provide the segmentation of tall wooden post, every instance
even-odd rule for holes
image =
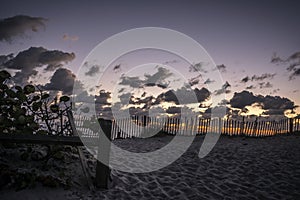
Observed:
[[[258,122],[258,118],[257,116],[254,123],[253,132],[253,136],[256,137],[257,137],[257,132]]]
[[[292,133],[293,131],[293,118],[289,118],[289,133]]]
[[[109,120],[99,119],[99,122],[102,129],[105,135],[101,134],[99,134],[98,148],[98,156],[96,170],[96,176],[95,183],[96,187],[107,189],[110,176],[110,170],[108,164],[109,164],[109,160],[111,141],[111,128],[112,122]],[[108,140],[104,140],[105,138],[103,137],[107,137]],[[98,160],[104,161],[104,163],[103,163]]]
[[[244,128],[245,120],[245,116],[243,116],[240,129],[240,135],[244,135]]]

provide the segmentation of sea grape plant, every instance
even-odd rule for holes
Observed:
[[[67,118],[67,112],[71,107],[70,98],[67,96],[61,96],[59,99],[56,95],[53,99],[49,93],[42,90],[42,88],[31,85],[27,85],[23,87],[16,85],[8,84],[11,76],[7,71],[3,70],[0,73],[0,133],[7,133],[44,134],[66,135],[72,133]]]

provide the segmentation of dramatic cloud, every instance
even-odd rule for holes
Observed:
[[[217,69],[221,72],[225,73],[226,72],[226,68],[228,68],[223,64],[219,65],[217,65]]]
[[[172,73],[167,69],[162,67],[158,67],[158,71],[154,74],[152,75],[146,74],[144,75],[146,79],[145,82],[145,84],[152,83],[154,83],[162,85],[166,85],[166,84],[165,80],[174,74]]]
[[[100,70],[100,66],[96,65],[93,65],[85,74],[85,75],[90,76],[95,76]]]
[[[5,41],[10,42],[12,41],[12,37],[19,36],[24,36],[26,33],[26,31],[31,31],[36,32],[41,28],[45,28],[45,23],[46,19],[39,17],[33,17],[22,15],[12,17],[3,19],[0,20],[0,41]]]
[[[249,77],[250,76],[248,76],[244,77],[241,81],[241,82],[246,83],[251,80]]]
[[[201,62],[200,63],[196,63],[196,64],[190,66],[189,69],[190,72],[200,72],[207,73],[207,72],[204,68],[205,63]]]
[[[226,94],[231,92],[231,91],[227,89],[231,87],[231,85],[226,81],[222,86],[222,88],[218,90],[216,90],[213,92],[217,95],[221,95],[220,94],[226,93]]]
[[[286,70],[290,72],[290,75],[289,80],[291,80],[295,78],[296,77],[300,76],[300,52],[295,52],[294,54],[290,55],[287,59],[283,59],[276,55],[276,54],[272,57],[271,62],[271,63],[278,64],[285,66],[286,66]]]
[[[254,77],[253,75],[251,79],[254,81],[263,81],[265,79],[272,79],[276,74],[277,73],[272,74],[267,73],[263,74],[260,76],[254,75]]]
[[[210,84],[215,82],[215,81],[208,78],[204,83],[205,84]]]
[[[19,53],[14,57],[10,56],[10,59],[3,63],[1,67],[2,68],[17,70],[18,71],[13,78],[15,82],[22,85],[27,84],[28,79],[32,76],[36,75],[37,71],[36,69],[44,67],[45,71],[53,71],[58,68],[71,61],[75,58],[75,53],[66,53],[61,51],[55,50],[48,50],[42,47],[30,47],[30,48]]]
[[[100,91],[99,95],[96,95],[95,98],[95,104],[98,105],[102,106],[105,105],[111,105],[108,101],[111,97],[111,93],[109,92],[103,91],[105,90],[100,90]]]
[[[132,104],[138,105],[143,104],[149,104],[150,107],[151,104],[153,99],[156,99],[152,96],[143,97],[142,95],[143,98],[136,97],[132,96],[129,103]]]
[[[0,68],[4,67],[2,65],[8,61],[13,58],[13,54],[8,54],[10,55],[0,55]]]
[[[229,102],[232,107],[242,109],[247,106],[249,106],[258,101],[258,98],[251,92],[245,91],[243,91],[239,93],[235,92],[233,96],[230,100]]]
[[[246,83],[249,81],[262,81],[266,79],[272,79],[276,74],[277,73],[272,74],[268,73],[266,73],[259,76],[257,75],[253,75],[251,78],[248,76],[244,77],[241,81],[241,82]]]
[[[168,91],[157,96],[156,101],[155,100],[154,104],[158,104],[162,102],[172,102],[178,105],[180,104],[179,99],[180,98],[182,102],[180,103],[185,103],[185,104],[202,102],[206,100],[210,97],[210,92],[205,88],[201,88],[200,91],[197,87],[193,90],[187,89],[184,87],[181,88],[176,90],[177,91],[172,90],[168,90]],[[195,95],[197,102],[196,102],[191,98],[194,94]]]
[[[122,75],[121,78],[120,85],[131,86],[129,87],[135,88],[152,87],[156,86],[163,89],[167,88],[169,84],[170,83],[165,80],[173,75],[168,69],[162,67],[158,67],[157,69],[158,71],[152,75],[146,74],[144,74],[144,79],[142,79],[139,77],[138,76],[132,77]]]
[[[202,77],[200,73],[199,75],[188,80],[189,85],[192,86],[196,85],[200,82],[200,78]]]
[[[72,94],[74,82],[76,77],[70,70],[64,68],[60,68],[56,70],[50,80],[50,83],[47,83],[43,88],[43,89],[48,90],[61,91],[65,94]]]
[[[249,85],[251,86],[247,86],[246,89],[249,90],[257,88],[253,85]]]
[[[134,88],[139,88],[143,87],[144,83],[144,81],[139,78],[141,77],[135,76],[137,77],[133,77],[123,76],[122,74],[121,78],[121,82],[118,84],[122,85],[127,86]]]
[[[269,82],[261,82],[260,84],[259,82],[259,87],[260,89],[267,88],[271,88],[274,86]]]
[[[171,114],[180,114],[181,112],[181,107],[171,106],[172,107],[168,107],[166,110],[166,113]]]
[[[267,95],[268,96],[256,95],[255,95],[251,92],[245,91],[243,91],[239,93],[234,93],[234,95],[230,101],[229,100],[230,105],[234,108],[245,109],[246,106],[251,106],[252,104],[256,104],[266,111],[264,114],[274,114],[274,113],[278,114],[283,115],[286,110],[292,110],[296,108],[295,104],[290,99],[283,97]]]
[[[115,65],[113,69],[113,71],[118,72],[121,70],[121,64],[117,64],[119,65]]]

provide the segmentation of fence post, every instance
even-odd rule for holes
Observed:
[[[243,116],[240,129],[240,135],[243,136],[244,134],[244,128],[245,120],[245,116]]]
[[[289,118],[289,133],[292,133],[293,131],[293,118]]]
[[[254,123],[253,132],[253,136],[256,137],[257,137],[257,132],[258,122],[258,118],[257,116]]]
[[[99,119],[99,122],[102,129],[105,135],[99,134],[98,149],[98,156],[96,170],[96,176],[95,183],[96,187],[108,189],[108,183],[110,176],[110,171],[109,166],[99,161],[100,159],[104,161],[104,162],[108,164],[109,163],[109,159],[111,142],[111,126],[112,124],[110,120]],[[107,137],[109,140],[109,142],[105,142],[104,137]]]

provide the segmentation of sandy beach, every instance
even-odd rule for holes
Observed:
[[[287,136],[283,135],[274,137],[258,138],[230,137],[222,136],[212,151],[203,159],[198,158],[198,153],[204,136],[197,136],[191,146],[186,153],[172,164],[160,170],[151,173],[133,174],[112,170],[112,181],[108,190],[98,190],[94,192],[89,191],[84,179],[78,158],[75,151],[68,147],[69,152],[63,152],[65,158],[61,161],[56,154],[56,161],[43,161],[21,160],[17,155],[15,148],[7,148],[1,147],[1,182],[5,178],[3,169],[7,166],[12,169],[17,169],[18,173],[30,171],[36,175],[40,173],[47,174],[53,177],[59,177],[60,183],[54,186],[41,181],[32,186],[16,191],[15,187],[2,185],[0,199],[38,199],[163,199],[300,199],[300,186],[300,135],[293,135]],[[145,139],[121,139],[113,142],[119,146],[132,151],[140,151],[142,147],[147,150],[153,150],[171,140],[173,136],[164,136]],[[88,162],[92,172],[95,172],[95,160],[87,154]],[[70,186],[66,186],[66,182],[70,182]],[[33,167],[37,170],[32,172]]]

